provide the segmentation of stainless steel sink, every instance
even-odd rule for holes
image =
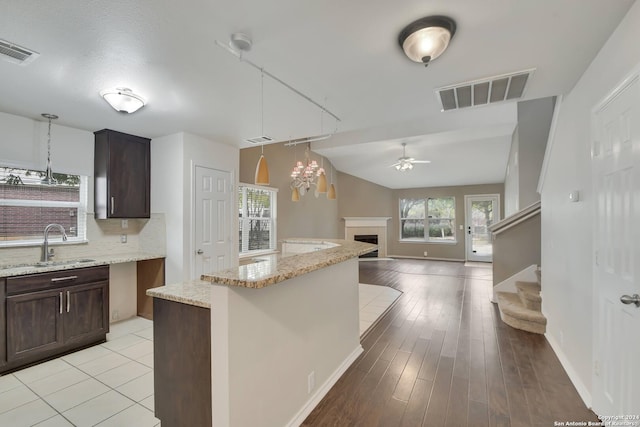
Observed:
[[[38,267],[61,266],[74,265],[92,262],[96,261],[93,259],[76,259],[78,260],[56,261],[38,262],[34,264],[31,266]]]

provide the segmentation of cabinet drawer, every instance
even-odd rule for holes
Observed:
[[[74,269],[12,277],[8,278],[6,282],[6,291],[7,295],[14,295],[61,287],[70,286],[77,284],[89,283],[101,281],[107,281],[109,277],[109,266],[100,266]]]

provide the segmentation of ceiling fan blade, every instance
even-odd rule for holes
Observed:
[[[395,167],[400,165],[401,163],[399,162],[397,162],[393,164],[388,166],[389,167]]]
[[[417,164],[417,163],[422,164],[428,164],[432,162],[429,160],[413,160],[412,163]]]

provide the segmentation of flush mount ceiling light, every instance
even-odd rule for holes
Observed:
[[[408,57],[415,62],[422,63],[426,66],[432,61],[441,55],[446,49],[456,30],[456,23],[451,18],[444,16],[430,16],[415,21],[405,27],[400,33],[398,39],[400,45]]]
[[[109,89],[101,91],[100,94],[116,111],[123,113],[129,114],[133,113],[145,105],[146,101],[143,97],[132,92],[132,90],[128,88],[117,88],[113,89]]]

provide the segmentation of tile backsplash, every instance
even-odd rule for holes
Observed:
[[[60,244],[60,237],[52,234],[49,246],[55,250],[55,260],[61,260],[83,258],[89,258],[99,256],[125,254],[140,252],[162,255],[166,255],[166,242],[165,217],[163,213],[154,214],[148,219],[128,219],[128,228],[122,228],[122,220],[118,219],[100,220],[95,219],[92,212],[87,217],[87,237],[88,243],[76,244]],[[35,262],[40,260],[42,245],[22,247],[0,248],[0,265],[11,265]],[[126,235],[126,243],[121,242],[121,235]]]

